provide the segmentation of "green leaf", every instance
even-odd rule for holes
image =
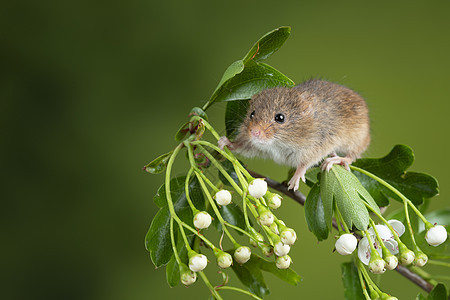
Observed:
[[[337,206],[346,224],[350,229],[354,224],[358,230],[366,230],[369,223],[369,215],[367,210],[363,201],[366,201],[375,211],[379,212],[379,209],[372,197],[364,188],[353,173],[346,170],[343,167],[334,165],[329,172],[322,172],[321,177],[320,190],[321,188],[321,197],[323,202],[325,219],[328,229],[331,230],[331,224],[333,212],[333,201],[336,201]]]
[[[145,240],[146,248],[150,253],[150,256],[153,263],[157,268],[167,264],[173,255],[173,254],[170,236],[170,213],[167,206],[158,211],[156,215],[153,219],[149,230],[147,233]],[[175,230],[174,233],[175,239],[177,234]]]
[[[276,29],[266,34],[257,41],[247,54],[244,59],[233,62],[226,70],[211,97],[205,107],[207,108],[215,102],[222,101],[249,99],[261,88],[256,88],[256,82],[262,81],[266,84],[260,82],[259,85],[266,86],[263,89],[282,85],[287,86],[293,86],[293,82],[288,78],[272,67],[262,64],[256,63],[269,57],[282,46],[290,34],[290,27],[284,26]],[[233,91],[233,96],[226,96]],[[243,95],[247,95],[247,97],[242,99]]]
[[[180,277],[179,266],[174,256],[173,255],[166,267],[166,279],[170,287],[175,287],[180,281]]]
[[[281,86],[292,87],[294,86],[294,82],[276,69],[264,63],[255,63],[251,60],[245,67],[243,71],[224,83],[214,94],[211,98],[210,103],[214,102],[229,101],[250,99],[254,95],[266,89]]]
[[[225,221],[240,228],[244,230],[246,229],[243,212],[239,206],[233,203],[227,204],[229,205],[219,207],[219,211]],[[210,214],[214,217],[213,224],[217,231],[221,232],[222,230],[222,226],[212,210]],[[237,230],[238,234],[242,235],[242,234],[239,230],[238,232]]]
[[[262,298],[270,293],[270,292],[266,285],[264,281],[263,275],[256,259],[253,253],[249,261],[242,265],[238,263],[233,263],[232,268],[235,273],[244,286],[248,287],[249,291],[253,293]]]
[[[228,101],[226,107],[225,118],[226,134],[229,139],[233,140],[237,136],[239,128],[241,124],[247,116],[247,112],[249,105],[249,100],[242,100],[238,101]]]
[[[233,271],[234,271],[239,279],[244,285],[248,287],[250,291],[260,297],[263,297],[269,294],[269,291],[265,283],[261,270],[272,273],[279,278],[288,283],[294,285],[301,281],[301,277],[297,273],[291,269],[281,270],[276,267],[275,263],[266,260],[252,253],[250,260],[246,263],[242,265],[235,263],[232,266]],[[228,252],[232,254],[233,250]]]
[[[153,174],[157,174],[162,172],[166,170],[167,163],[173,152],[173,151],[170,152],[162,155],[158,157],[144,167],[144,170],[149,173]]]
[[[362,289],[356,266],[352,262],[349,262],[341,264],[341,268],[342,278],[344,286],[344,291],[345,299],[350,300],[365,300]]]
[[[202,109],[198,107],[193,107],[189,115],[191,116],[196,115],[194,116],[198,116],[202,118],[207,121],[208,121],[208,117],[205,111]]]
[[[306,184],[310,187],[311,187],[319,181],[318,176],[319,173],[320,175],[321,170],[319,167],[316,167],[308,169],[305,175],[306,180]],[[293,174],[289,174],[289,178],[291,178],[294,174],[296,170],[295,168],[291,169],[292,173]]]
[[[252,254],[254,261],[259,264],[261,270],[271,273],[282,280],[294,286],[296,286],[302,279],[295,271],[290,268],[288,269],[279,269],[277,268],[275,263],[273,262],[268,261],[256,255]]]
[[[427,299],[430,300],[447,300],[448,294],[447,290],[444,284],[440,283],[436,285],[429,294]]]
[[[175,141],[177,141],[178,142],[183,140],[189,131],[190,123],[192,122],[187,122],[181,126],[175,135]]]
[[[446,225],[446,228],[447,232],[450,232],[450,207],[446,207],[448,208],[444,208],[430,212],[426,214],[425,213],[425,218],[431,223],[433,224]],[[421,231],[425,229],[425,226],[421,222],[419,229]]]
[[[315,184],[311,189],[308,194],[306,200],[304,208],[305,208],[305,216],[308,226],[309,230],[317,237],[318,241],[321,241],[327,239],[329,230],[327,227],[327,225],[325,217],[323,204],[320,195],[320,188],[318,184]]]
[[[225,171],[228,173],[235,183],[239,185],[239,180],[237,175],[233,166],[233,163],[228,160],[225,160],[220,162]],[[222,182],[223,183],[228,186],[232,186],[231,184],[226,178],[219,170],[218,172],[218,176],[219,178]]]
[[[179,210],[182,210],[182,220],[190,222],[193,220],[188,220],[184,217],[185,213],[183,210],[187,210],[190,211],[190,208],[187,202],[185,192],[185,184],[186,176],[180,176],[171,179],[170,183],[172,200],[174,204],[176,211],[178,215]],[[202,190],[197,178],[193,176],[190,181],[189,186],[189,194],[196,208],[200,210],[204,210],[205,204]],[[167,205],[167,200],[166,195],[165,184],[161,185],[153,199],[153,200],[158,207],[163,207]]]
[[[170,237],[170,213],[167,204],[165,188],[164,185],[159,188],[158,192],[154,198],[155,203],[161,208],[153,219],[145,239],[146,248],[149,252],[153,263],[157,267],[167,264],[173,255]],[[185,192],[185,176],[173,178],[170,182],[171,195],[175,211],[179,218],[186,223],[193,226],[193,217],[191,209],[187,202]],[[195,206],[200,210],[204,210],[204,200],[202,191],[199,183],[197,179],[193,177],[189,184],[189,194]],[[175,225],[174,235],[176,239],[178,229]]]
[[[244,64],[243,60],[238,60],[234,62],[226,69],[220,81],[213,94],[214,95],[221,86],[227,81],[232,78],[236,75],[240,73],[244,70]]]
[[[406,171],[414,161],[414,155],[412,149],[405,145],[396,145],[386,157],[378,158],[373,158],[359,159],[352,164],[363,169],[383,179],[397,189],[415,204],[418,205],[422,204],[424,199],[433,197],[439,193],[437,179],[427,174]],[[376,181],[358,172],[354,171],[355,175],[359,178],[361,182],[375,199],[380,206],[386,206],[389,202],[388,197],[401,201],[399,197],[383,186]]]
[[[256,62],[261,61],[266,59],[279,49],[284,43],[290,35],[291,28],[287,26],[282,26],[266,34],[258,40],[247,54],[243,60],[245,63],[251,60]]]

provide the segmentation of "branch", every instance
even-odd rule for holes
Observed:
[[[288,186],[286,184],[278,182],[270,178],[250,170],[247,171],[255,178],[265,178],[269,186],[274,189],[288,196],[301,205],[304,206],[306,199],[305,195],[298,191],[288,190]],[[398,265],[395,270],[408,279],[420,287],[427,292],[430,292],[434,286],[421,277],[402,265]],[[337,223],[333,219],[333,228],[338,229]]]

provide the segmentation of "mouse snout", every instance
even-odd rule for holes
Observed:
[[[262,123],[260,124],[252,124],[248,129],[248,135],[250,139],[257,141],[267,141],[267,140],[272,138],[273,134],[273,130],[270,125],[271,124]]]
[[[250,130],[252,131],[250,132],[253,137],[257,137],[257,138],[261,137],[262,133],[262,131],[258,128],[254,128]]]

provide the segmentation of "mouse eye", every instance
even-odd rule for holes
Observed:
[[[285,118],[284,114],[283,114],[280,113],[276,115],[275,118],[274,118],[277,123],[283,123],[285,122]]]
[[[255,115],[255,111],[252,111],[249,117],[251,118],[249,119],[253,119],[254,115]]]

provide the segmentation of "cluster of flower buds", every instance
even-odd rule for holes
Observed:
[[[427,263],[428,259],[427,255],[421,251],[417,245],[414,246],[414,251],[409,249],[399,238],[405,231],[405,226],[399,220],[391,220],[387,222],[390,226],[384,225],[376,225],[369,228],[365,237],[358,242],[355,236],[349,233],[343,234],[336,241],[335,245],[336,251],[342,255],[350,255],[358,246],[358,257],[361,262],[369,266],[369,270],[376,274],[381,274],[388,270],[392,270],[396,268],[399,262],[403,265],[408,265],[413,263],[417,266],[423,266]],[[433,246],[437,246],[445,242],[447,238],[447,231],[442,225],[436,225],[428,229],[425,238],[428,243]]]
[[[274,252],[276,256],[276,266],[281,269],[288,269],[292,261],[289,255],[290,249],[297,239],[296,232],[291,228],[286,227],[284,222],[276,218],[270,209],[276,209],[281,206],[282,198],[280,195],[268,191],[267,186],[267,182],[263,179],[258,178],[251,181],[248,188],[249,194],[253,197],[258,199],[263,197],[265,201],[264,204],[257,204],[258,221],[260,225],[268,228],[268,233],[271,238],[273,243],[273,247],[269,246],[263,242],[263,238],[262,235],[253,231],[252,233],[254,237],[259,242],[251,241],[251,244],[260,248],[264,255],[271,256]]]

